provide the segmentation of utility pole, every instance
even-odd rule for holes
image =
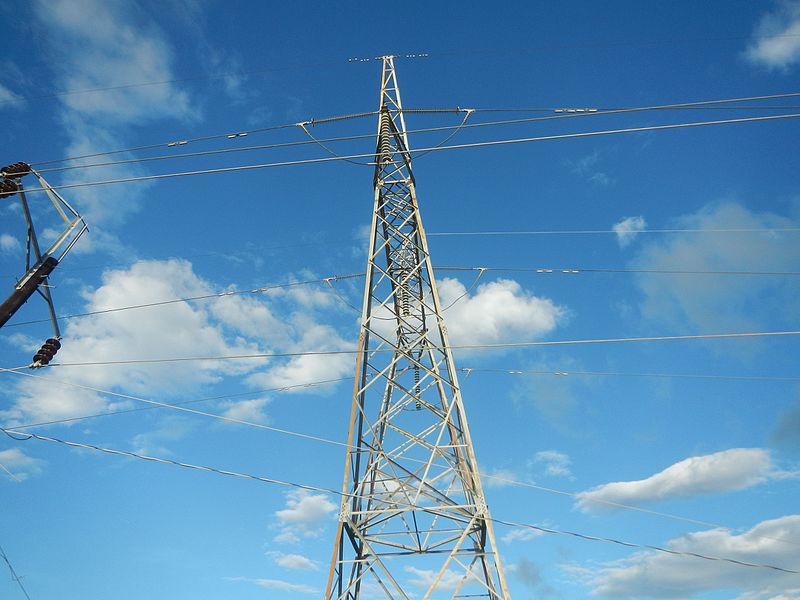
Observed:
[[[374,203],[351,416],[343,488],[343,497],[326,592],[327,600],[357,600],[361,598],[482,598],[505,600],[509,598],[489,513],[484,497],[424,231],[419,210],[399,89],[392,56],[383,57],[374,184]]]

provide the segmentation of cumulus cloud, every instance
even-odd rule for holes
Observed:
[[[774,10],[764,15],[758,24],[745,54],[746,58],[754,64],[771,69],[785,69],[800,62],[800,0],[783,0],[778,2]]]
[[[547,335],[566,317],[566,310],[547,298],[536,296],[522,289],[518,282],[507,279],[501,279],[480,285],[474,293],[468,293],[462,282],[452,278],[443,278],[438,283],[438,289],[443,306],[449,307],[444,315],[452,345],[471,345],[535,339]]]
[[[152,309],[143,309],[102,314],[67,322],[62,348],[56,357],[59,362],[102,362],[111,360],[164,358],[182,356],[248,354],[260,351],[257,343],[226,332],[225,323],[211,320],[207,304],[175,303]],[[132,365],[124,369],[96,367],[62,368],[55,377],[48,371],[41,378],[21,380],[16,389],[14,405],[0,415],[18,423],[21,419],[50,420],[101,411],[110,407],[110,401],[91,391],[77,388],[53,385],[61,377],[78,384],[101,389],[122,390],[137,394],[157,393],[161,396],[173,396],[218,381],[225,376],[249,371],[264,363],[261,359],[240,361],[215,361],[187,364],[174,363]],[[124,270],[114,270],[104,273],[101,287],[84,293],[87,311],[97,311],[135,304],[213,293],[212,286],[194,274],[188,262],[177,260],[163,261],[141,261]]]
[[[540,464],[544,466],[544,473],[550,476],[559,477],[572,478],[572,474],[570,470],[571,459],[565,454],[554,450],[538,451],[534,456],[532,460],[533,464]]]
[[[441,591],[451,591],[455,590],[461,586],[462,593],[470,582],[474,583],[476,578],[482,579],[482,576],[478,573],[477,565],[468,570],[457,570],[446,569],[434,590]],[[413,577],[408,581],[412,586],[423,589],[429,589],[434,582],[438,571],[427,569],[422,569],[411,566],[406,566],[404,570]]]
[[[647,225],[646,220],[641,216],[627,217],[613,225],[612,229],[617,234],[617,242],[621,248],[627,247],[636,237],[638,233],[646,229]]]
[[[786,476],[775,470],[770,454],[767,450],[755,448],[735,448],[711,454],[684,459],[645,479],[634,481],[612,482],[578,494],[577,507],[584,511],[614,508],[604,503],[637,504],[667,500],[672,498],[724,493],[745,489],[773,478]]]
[[[737,592],[739,600],[768,600],[797,598],[800,594],[800,587],[796,575],[765,569],[746,568],[726,562],[699,560],[693,557],[682,557],[649,552],[638,552],[625,559],[608,563],[598,568],[568,567],[566,571],[583,579],[595,596],[622,598],[691,599],[707,591],[724,589]],[[761,522],[748,531],[738,535],[724,529],[714,529],[681,536],[668,542],[665,546],[671,550],[723,557],[759,564],[769,564],[792,570],[800,570],[800,556],[793,541],[800,537],[800,515],[791,515]]]
[[[796,315],[796,301],[800,286],[793,278],[705,276],[701,286],[694,276],[662,276],[642,273],[636,279],[643,296],[640,308],[643,316],[653,321],[704,332],[750,330]],[[710,232],[675,234],[664,239],[648,241],[631,263],[631,267],[661,270],[734,271],[794,271],[800,262],[800,241],[796,236],[775,231],[732,234]],[[757,213],[738,203],[725,202],[705,206],[697,212],[677,219],[675,227],[694,229],[772,229],[798,227],[796,221],[769,212]]]
[[[24,481],[30,477],[40,474],[46,462],[30,456],[22,450],[18,448],[9,449],[0,451],[0,470],[8,477],[18,482]]]
[[[325,494],[311,492],[307,490],[295,490],[287,493],[286,507],[274,513],[282,530],[273,540],[280,542],[297,542],[303,537],[318,537],[325,523],[330,520],[331,516],[338,508]]]

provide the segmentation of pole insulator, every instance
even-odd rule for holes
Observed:
[[[54,357],[57,352],[61,347],[60,341],[56,338],[48,338],[33,358],[33,362],[38,366],[43,366],[48,364]]]

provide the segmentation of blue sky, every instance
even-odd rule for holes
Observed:
[[[395,61],[404,103],[408,108],[619,108],[800,92],[800,2],[413,3],[397,6],[372,4],[64,1],[0,2],[5,25],[0,93],[3,163],[31,161],[52,185],[329,156],[316,144],[50,172],[59,158],[157,144],[161,147],[68,163],[74,164],[308,140],[298,127],[175,146],[166,143],[377,109],[380,61],[366,59],[389,53],[429,55]],[[797,272],[800,244],[800,225],[798,121],[789,119],[437,152],[418,158],[413,168],[434,265],[524,270],[437,271],[451,337],[454,345],[797,330],[800,319],[796,275],[667,275],[654,270]],[[800,570],[800,392],[796,337],[652,342],[461,351],[462,391],[493,517],[549,528]],[[334,162],[63,190],[91,228],[50,280],[59,315],[211,294],[211,299],[62,320],[64,341],[55,363],[346,350],[355,346],[362,278],[320,284],[322,278],[362,272],[373,191],[370,167]],[[303,598],[323,595],[339,503],[337,497],[37,441],[17,441],[0,438],[0,543],[32,598]],[[0,374],[0,416],[4,428],[71,419],[28,429],[41,435],[325,488],[340,488],[353,373],[352,355],[54,368]],[[764,600],[800,598],[800,576],[498,526],[499,547],[514,598],[675,598]],[[774,108],[717,108],[599,115],[460,130],[450,144],[768,115]],[[34,297],[0,333],[0,368],[24,366],[49,333],[44,303]],[[24,230],[17,204],[4,200],[0,207],[0,274],[8,293],[24,266]],[[315,137],[373,134],[372,117],[313,126]],[[461,113],[409,114],[410,129],[458,125]],[[244,425],[149,405],[132,397],[167,404],[216,397],[187,407],[251,423]],[[54,235],[43,196],[29,195],[43,238]],[[544,112],[470,114],[469,123],[557,114]],[[568,231],[607,233],[453,236],[450,232]],[[370,153],[374,139],[337,144],[340,154]],[[412,136],[413,147],[435,146],[449,130]],[[0,597],[25,597],[10,575],[0,577]],[[314,280],[318,282],[226,297],[220,293]],[[409,591],[418,593],[426,575],[405,570]],[[752,102],[798,108],[797,98]],[[560,273],[560,268],[646,271]],[[82,419],[76,417],[140,408],[147,410]],[[769,229],[773,231],[721,233],[713,229]],[[655,233],[665,229],[700,229],[704,232]]]

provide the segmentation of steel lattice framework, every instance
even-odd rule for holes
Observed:
[[[344,494],[326,593],[328,599],[347,600],[381,597],[403,600],[416,595],[407,590],[424,590],[423,598],[480,597],[501,600],[509,598],[474,454],[418,204],[400,96],[392,56],[383,57],[374,187],[375,191],[366,280],[343,489]]]

